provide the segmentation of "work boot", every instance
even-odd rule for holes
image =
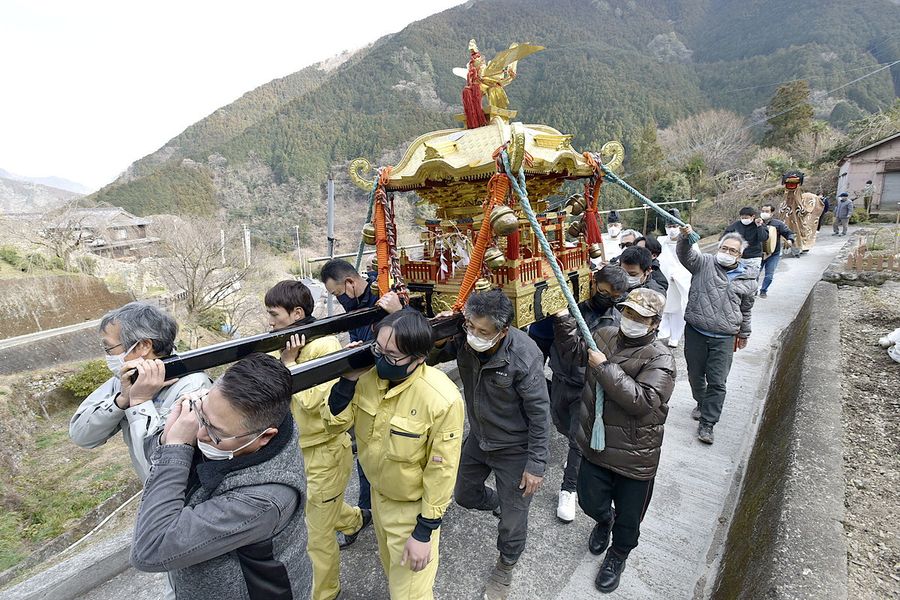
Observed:
[[[767,298],[767,291],[765,290],[760,290],[759,295],[762,298]]]
[[[498,559],[496,564],[488,580],[483,596],[483,600],[504,600],[508,597],[512,578],[512,572],[516,563],[514,560],[511,564],[501,556]]]
[[[559,491],[557,514],[558,519],[566,523],[571,523],[574,519],[576,514],[577,498],[577,493],[564,490]]]
[[[701,416],[701,412],[699,406],[697,406],[692,410],[691,415],[692,419],[696,421],[699,421]]]
[[[605,522],[598,522],[593,528],[589,538],[589,551],[593,554],[598,556],[606,550],[609,544],[610,536],[612,525],[612,520]]]
[[[352,534],[343,534],[343,540],[339,542],[339,548],[342,549],[346,548],[356,542],[359,535],[365,528],[371,524],[372,520],[372,515],[371,510],[363,508],[364,509],[360,509],[362,514],[362,524],[359,530]]]
[[[598,573],[595,579],[595,586],[601,593],[611,593],[619,586],[621,575],[624,570],[626,562],[626,557],[621,557],[611,548],[607,553]]]
[[[705,444],[712,445],[714,441],[713,425],[701,421],[698,427],[698,431],[697,436],[698,440]]]

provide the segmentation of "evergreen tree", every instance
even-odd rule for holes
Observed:
[[[657,140],[657,131],[656,122],[650,121],[641,130],[640,137],[634,145],[633,155],[630,162],[630,170],[632,174],[630,178],[631,184],[648,197],[654,197],[656,184],[664,172],[664,166],[665,156],[662,149]]]
[[[809,130],[813,123],[814,110],[809,102],[810,93],[808,81],[800,80],[780,86],[766,108],[767,121],[771,128],[765,137],[764,144],[777,147],[785,148],[802,133]]]

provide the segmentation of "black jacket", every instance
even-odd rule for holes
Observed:
[[[777,240],[773,254],[779,254],[781,251],[781,239],[783,238],[789,240],[794,241],[795,237],[793,232],[789,228],[783,220],[772,218],[765,224],[768,226],[775,227],[777,234]]]
[[[763,248],[762,244],[768,239],[768,229],[766,225],[758,226],[753,222],[749,225],[744,225],[739,219],[726,228],[725,233],[737,232],[742,235],[749,245],[743,253],[742,257],[746,259],[755,258],[761,258],[763,253]]]
[[[498,350],[484,361],[467,343],[465,334],[458,335],[440,348],[435,348],[427,359],[430,365],[456,359],[464,390],[464,396],[470,433],[474,435],[483,452],[516,447],[527,447],[528,458],[525,470],[534,475],[543,476],[549,452],[550,418],[550,401],[543,368],[544,362],[543,355],[533,340],[523,331],[510,327]]]

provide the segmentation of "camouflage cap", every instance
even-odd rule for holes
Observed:
[[[626,307],[630,307],[643,317],[660,317],[663,313],[666,301],[665,296],[658,292],[647,288],[638,288],[631,291],[625,300],[618,305],[621,308]]]

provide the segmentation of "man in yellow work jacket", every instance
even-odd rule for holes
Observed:
[[[334,531],[340,531],[353,538],[372,521],[371,511],[348,505],[342,498],[352,471],[353,459],[349,427],[328,429],[322,417],[323,406],[326,410],[329,392],[337,380],[333,380],[293,395],[291,409],[300,433],[299,443],[303,455],[307,489],[306,520],[308,534],[307,549],[313,568],[312,600],[332,600],[340,594],[340,551]],[[313,300],[308,288],[300,281],[286,280],[277,284],[266,293],[265,300],[270,327],[273,331],[287,327],[312,322]],[[304,338],[293,336],[281,353],[282,362],[287,366],[308,361],[342,349],[337,337],[329,336],[313,340],[306,344]]]
[[[463,430],[464,406],[456,385],[442,372],[423,364],[433,344],[433,334],[427,319],[415,310],[405,309],[390,315],[377,324],[373,349],[376,359],[375,368],[345,374],[331,390],[328,409],[322,413],[338,428],[355,423],[359,458],[372,486],[372,508],[378,545],[392,600],[430,600],[438,566],[439,533],[442,517],[451,500],[457,473]]]

